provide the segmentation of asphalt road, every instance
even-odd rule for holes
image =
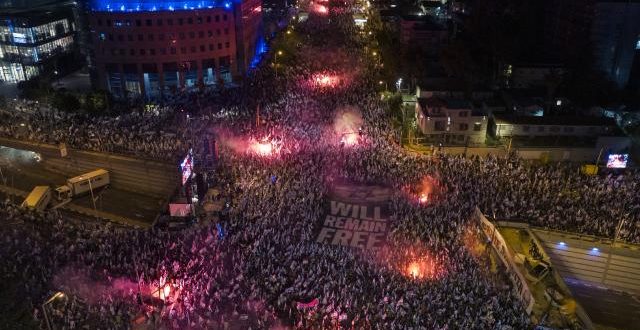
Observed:
[[[5,147],[0,147],[0,168],[1,172],[0,183],[13,188],[28,192],[36,185],[48,185],[52,187],[61,185],[66,181],[67,176],[47,170],[37,158],[35,153],[23,151]],[[109,187],[102,191],[96,192],[95,196],[100,195],[96,203],[97,210],[144,222],[151,223],[159,212],[163,201],[157,198]],[[89,194],[74,199],[74,204],[88,208],[94,208]]]
[[[625,330],[638,329],[640,326],[640,299],[621,292],[599,288],[594,286],[589,286],[577,281],[566,281],[574,296],[583,307],[593,322],[599,325]]]

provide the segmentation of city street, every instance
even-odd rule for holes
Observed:
[[[27,194],[37,185],[46,185],[55,188],[65,183],[68,178],[60,173],[47,169],[35,153],[0,146],[0,169],[2,173],[2,185],[20,190]],[[96,191],[96,209],[103,212],[110,213],[117,217],[131,218],[150,225],[161,210],[164,201],[157,198],[129,191],[109,187],[102,190]],[[85,208],[94,209],[90,194],[74,198],[72,203]],[[54,198],[51,206],[61,203]]]

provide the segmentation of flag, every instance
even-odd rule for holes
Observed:
[[[296,303],[296,307],[299,309],[304,309],[316,307],[318,305],[319,301],[317,298],[314,298],[314,299],[307,303],[298,302]]]

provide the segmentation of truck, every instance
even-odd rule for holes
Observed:
[[[52,195],[50,186],[37,186],[33,188],[33,189],[25,199],[21,206],[28,209],[35,210],[41,212],[45,210],[49,203]]]
[[[97,170],[74,177],[67,180],[65,185],[60,186],[55,189],[59,200],[67,200],[80,195],[91,192],[99,188],[107,186],[110,182],[109,171],[102,169],[97,169]]]

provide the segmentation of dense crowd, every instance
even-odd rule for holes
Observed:
[[[415,155],[398,146],[388,120],[388,108],[376,95],[375,66],[362,62],[363,44],[345,8],[331,12],[332,25],[324,16],[313,16],[296,27],[297,33],[308,36],[309,46],[275,78],[268,65],[254,71],[244,89],[228,97],[232,102],[190,110],[191,120],[180,110],[186,105],[157,108],[155,112],[96,119],[75,115],[29,113],[26,126],[15,126],[25,118],[5,113],[0,125],[1,135],[50,143],[65,142],[76,148],[100,151],[138,153],[155,158],[172,157],[182,152],[200,134],[216,128],[220,145],[220,160],[214,178],[229,206],[217,223],[174,232],[155,229],[137,230],[74,221],[56,212],[33,213],[6,201],[0,207],[0,278],[32,313],[30,318],[41,328],[46,327],[40,304],[59,289],[67,294],[53,301],[47,311],[56,328],[124,329],[136,324],[174,329],[264,329],[293,327],[307,329],[529,329],[530,320],[501,272],[491,272],[487,254],[474,252],[481,245],[478,226],[472,215],[476,207],[491,217],[524,221],[536,226],[613,237],[619,224],[619,238],[634,242],[640,242],[638,173],[603,176],[582,176],[573,165],[532,166],[515,158]],[[363,251],[316,242],[317,228],[325,212],[324,203],[335,181],[383,185],[394,188],[387,205],[393,220],[384,248],[376,251]],[[405,190],[427,177],[437,181],[441,196],[426,205],[417,202]],[[406,273],[406,264],[418,257],[430,261],[429,276],[417,278]],[[257,153],[247,145],[266,139],[277,142],[277,149],[267,154]],[[316,53],[328,50],[336,54],[330,65]],[[256,128],[254,107],[260,107],[260,125]],[[317,42],[328,35],[334,36],[325,45]],[[311,308],[298,306],[317,299]]]

